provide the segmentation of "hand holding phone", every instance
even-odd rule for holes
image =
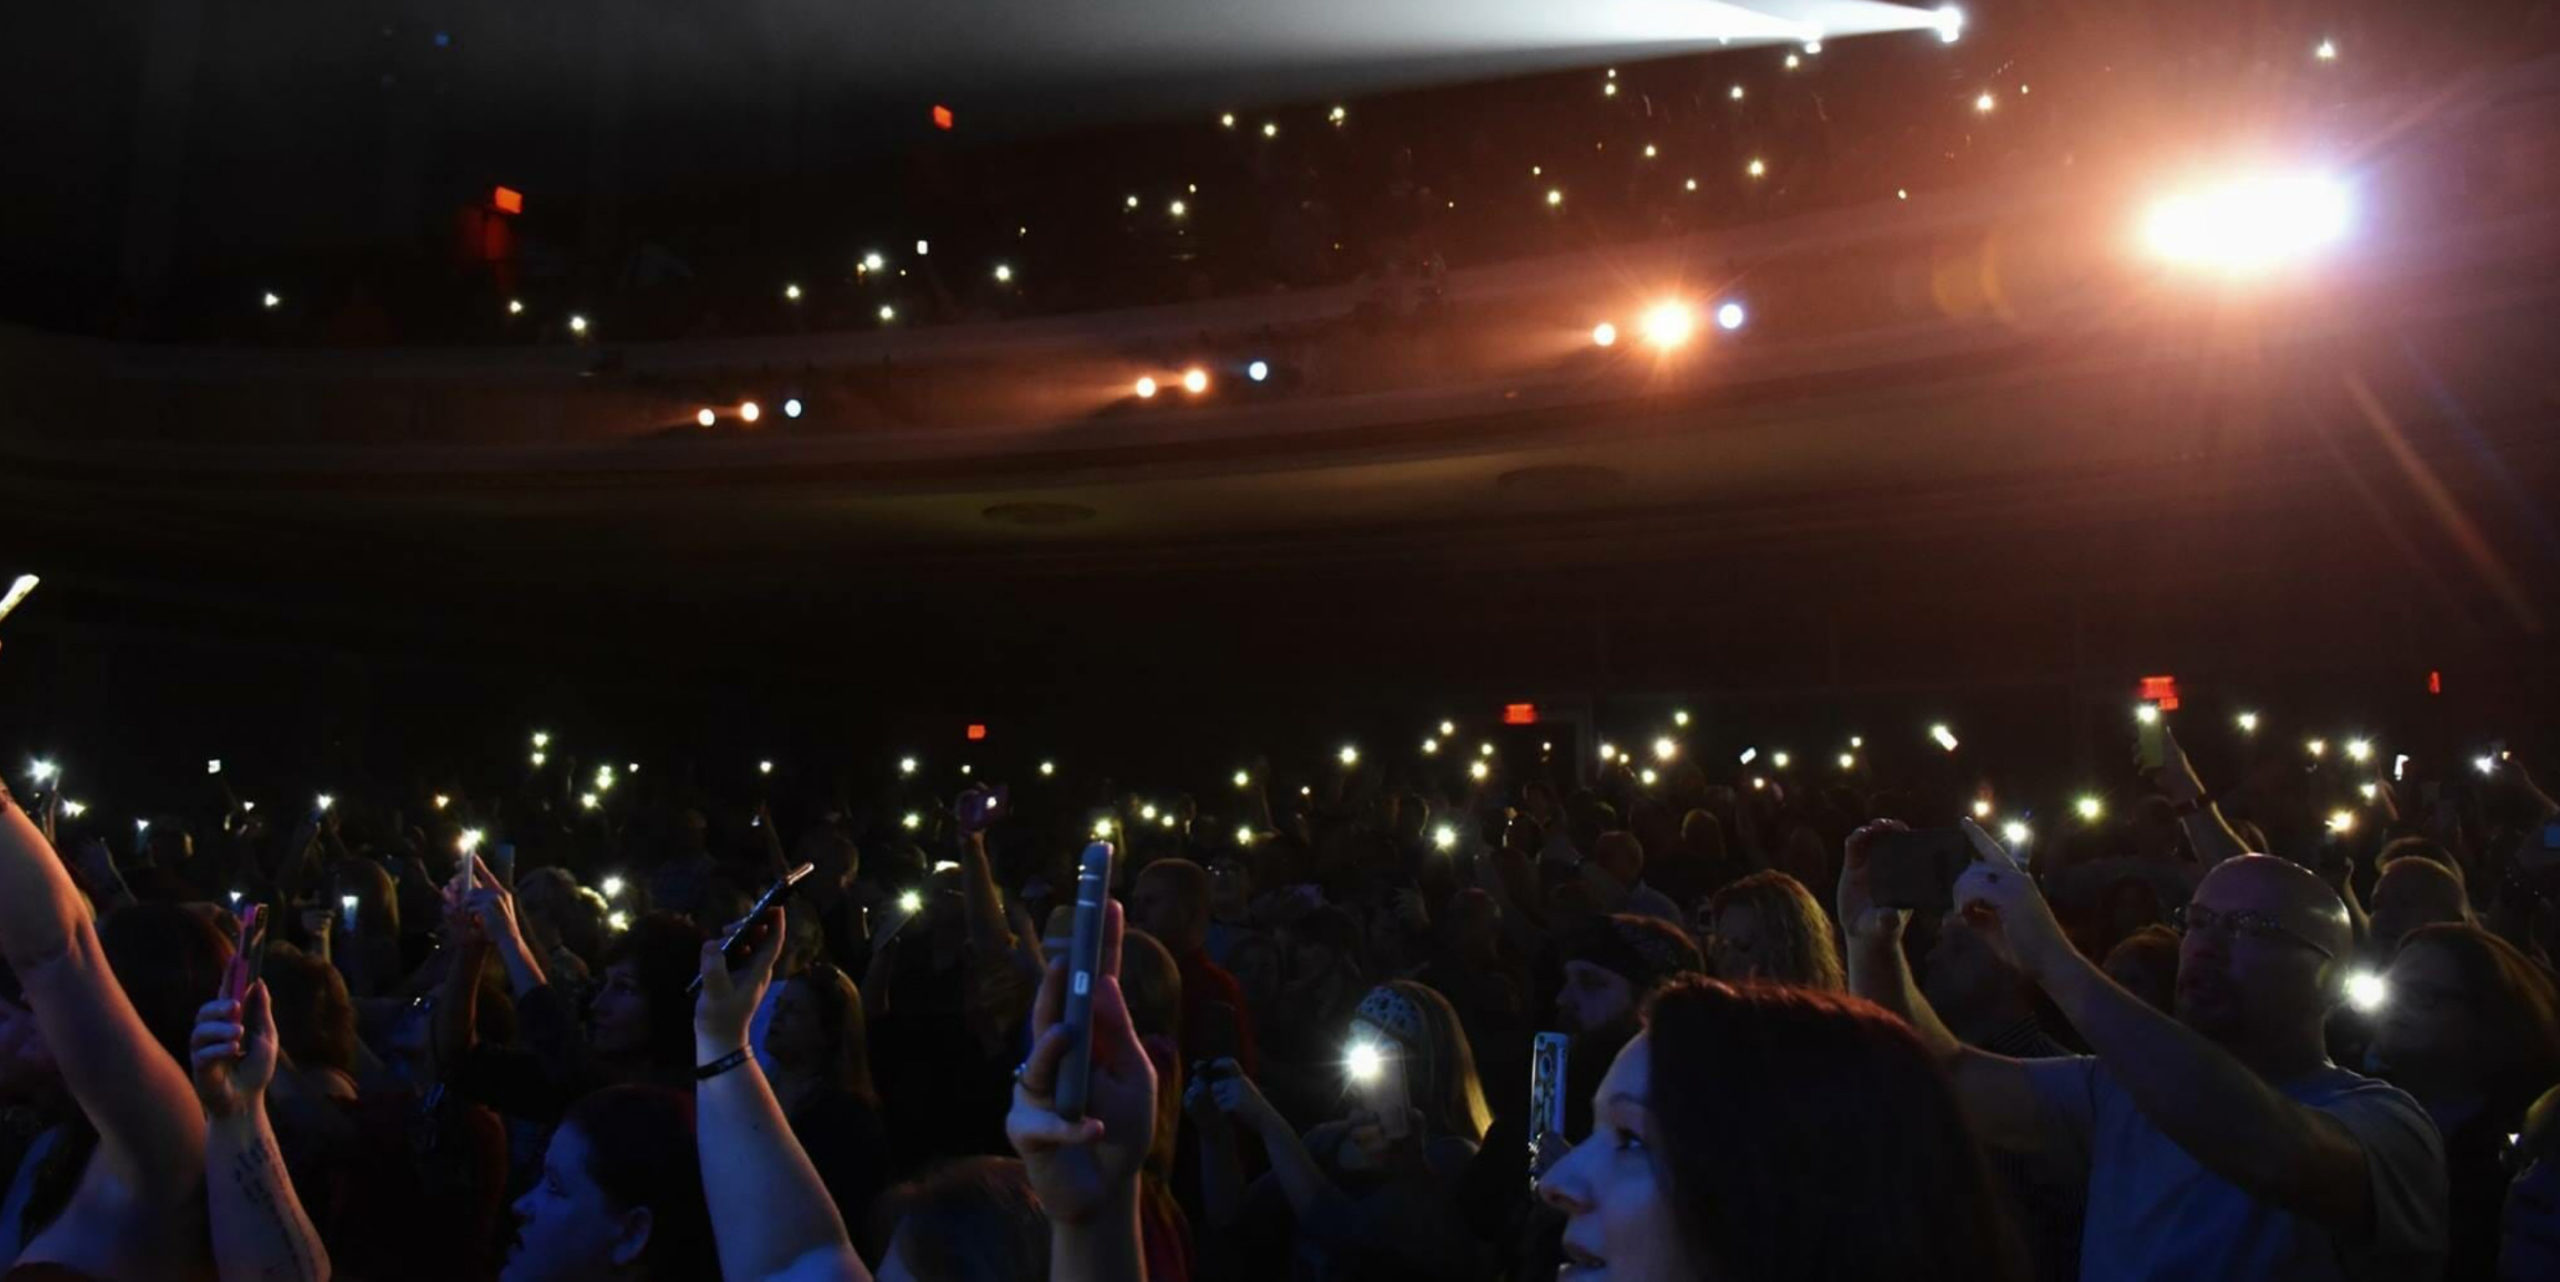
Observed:
[[[1539,1032],[1534,1036],[1531,1068],[1529,1170],[1532,1187],[1568,1150],[1566,1111],[1568,1036],[1560,1032]]]
[[[985,785],[965,790],[955,803],[955,818],[964,834],[979,834],[1005,814],[1009,799],[1009,789],[1002,785]]]
[[[730,969],[735,970],[744,964],[762,942],[762,932],[768,928],[767,915],[769,910],[779,906],[785,896],[814,870],[814,864],[805,862],[788,870],[766,889],[744,917],[737,922],[720,942],[719,948]],[[700,994],[705,981],[697,974],[687,987],[688,995]]]
[[[1062,1023],[1068,1030],[1069,1046],[1058,1067],[1054,1103],[1057,1114],[1069,1122],[1083,1119],[1090,1089],[1093,991],[1102,959],[1104,930],[1115,852],[1108,842],[1094,842],[1087,847],[1080,858],[1072,940],[1067,959],[1067,989]]]

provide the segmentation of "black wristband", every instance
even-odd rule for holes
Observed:
[[[707,1081],[742,1065],[752,1057],[748,1047],[742,1046],[707,1065],[697,1066],[693,1073],[696,1081]]]

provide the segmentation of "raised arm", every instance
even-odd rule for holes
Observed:
[[[1989,914],[2025,972],[2039,983],[2100,1059],[2111,1077],[2152,1124],[2204,1167],[2253,1196],[2353,1237],[2370,1233],[2375,1222],[2371,1178],[2364,1149],[2341,1121],[2288,1099],[2229,1051],[2123,989],[2073,948],[2030,878],[2008,865],[1981,860],[1968,869],[1956,886],[1957,903],[1970,915]],[[1977,845],[1990,842],[1975,829]]]
[[[1877,833],[1905,829],[1898,821],[1885,820],[1858,829],[1847,839],[1837,903],[1843,929],[1847,974],[1852,991],[1904,1019],[1949,1074],[1964,1109],[1985,1141],[2012,1150],[2036,1148],[2045,1138],[2037,1102],[2023,1063],[1965,1045],[1944,1026],[1912,977],[1902,945],[1907,912],[1875,906],[1868,885],[1868,850]]]
[[[27,815],[0,788],[0,947],[19,979],[64,1081],[102,1140],[98,1157],[124,1186],[172,1202],[191,1195],[203,1170],[205,1129],[185,1072],[153,1038],[112,973],[87,907],[63,864]]]
[[[2163,719],[2161,731],[2166,751],[2158,779],[2166,793],[2184,811],[2182,822],[2203,866],[2209,867],[2250,852],[2205,789],[2192,763]]]
[[[325,1282],[332,1272],[325,1248],[293,1188],[266,1114],[265,1096],[277,1064],[278,1044],[265,984],[253,984],[243,1000],[219,999],[201,1008],[191,1042],[195,1087],[208,1124],[206,1163],[208,1209],[215,1266],[221,1282]]]
[[[1045,1210],[1051,1229],[1051,1282],[1144,1282],[1145,1268],[1138,1217],[1140,1168],[1152,1144],[1156,1119],[1157,1074],[1131,1023],[1119,979],[1125,919],[1119,902],[1107,903],[1101,963],[1095,974],[1090,1032],[1091,1069],[1086,1116],[1070,1121],[1056,1113],[1053,1092],[1061,1063],[1072,1048],[1071,1031],[1065,1024],[1067,959],[1054,958],[1045,974],[1031,1020],[1032,1050],[1017,1073],[1007,1131]]]
[[[695,1011],[696,1061],[712,1073],[696,1087],[698,1145],[702,1177],[723,1278],[736,1282],[869,1282],[870,1275],[852,1247],[833,1201],[796,1137],[746,1043],[747,1026],[770,981],[784,935],[783,909],[771,908],[757,928],[763,933],[743,973],[732,975],[717,938],[703,945],[701,965],[702,988]]]

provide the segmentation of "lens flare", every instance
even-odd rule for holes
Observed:
[[[2346,238],[2353,221],[2353,200],[2347,187],[2340,180],[2317,173],[2278,173],[2246,176],[2163,197],[2147,209],[2142,228],[2143,243],[2153,256],[2174,266],[2250,276],[2314,258]]]

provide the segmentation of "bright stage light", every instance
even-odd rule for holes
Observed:
[[[1155,396],[1158,390],[1158,383],[1151,377],[1141,377],[1136,382],[1134,389],[1136,395],[1141,399],[1149,399]]]
[[[1745,88],[1738,83],[1731,86],[1729,90],[1729,98],[1734,101],[1742,101],[1745,97]]]
[[[2336,47],[2333,41],[2324,38],[2316,47],[2314,52],[2317,59],[2324,61],[2330,61],[2335,59],[2337,55]]]
[[[889,322],[895,320],[896,314],[893,306],[885,304],[878,309],[878,319],[883,322]]]
[[[1187,203],[1180,199],[1171,200],[1168,210],[1171,217],[1178,219],[1187,216]]]
[[[1747,321],[1747,311],[1740,303],[1729,301],[1720,305],[1715,311],[1715,319],[1718,326],[1727,331],[1739,330]]]
[[[1933,15],[1935,28],[1942,42],[1952,44],[1961,38],[1966,19],[1963,10],[1953,5],[1945,5],[1936,10]]]
[[[1655,347],[1667,350],[1683,345],[1693,334],[1696,319],[1694,309],[1685,302],[1667,301],[1654,306],[1645,313],[1642,323],[1645,339]]]
[[[716,420],[715,412],[707,407],[698,411],[695,418],[699,426],[706,428],[712,427]]]
[[[1550,188],[1546,195],[1546,202],[1550,207],[1560,206],[1564,198],[1560,189]]]
[[[1751,178],[1759,178],[1765,176],[1766,168],[1764,159],[1754,157],[1747,165],[1746,172]]]
[[[1249,363],[1246,369],[1246,374],[1251,381],[1258,383],[1266,381],[1270,373],[1270,367],[1267,362],[1258,359]]]
[[[264,308],[272,310],[280,306],[282,300],[278,295],[270,291],[262,294],[262,304]]]
[[[568,321],[568,327],[573,334],[581,336],[585,335],[589,328],[589,323],[586,318],[581,315],[572,315]]]
[[[524,305],[521,299],[509,301],[507,305],[507,313],[511,316],[521,315],[524,310]]]
[[[1222,113],[1220,117],[1219,122],[1222,128],[1233,129],[1236,124],[1236,118],[1233,113]]]
[[[744,421],[750,423],[757,422],[761,416],[761,406],[752,399],[741,403],[738,409],[739,417]]]
[[[794,282],[785,286],[783,293],[787,301],[796,302],[802,298],[803,292],[800,286]]]
[[[1614,324],[1604,321],[1594,326],[1591,335],[1594,345],[1605,348],[1613,346],[1617,340],[1618,334]]]
[[[2144,243],[2153,255],[2172,264],[2247,274],[2277,268],[2315,255],[2345,238],[2352,221],[2352,200],[2344,183],[2325,175],[2298,172],[2250,176],[2163,198],[2150,207],[2143,226]]]
[[[783,412],[787,418],[797,419],[803,414],[804,406],[798,398],[787,398],[783,404]]]
[[[1974,102],[1974,107],[1978,113],[1990,113],[1996,106],[1996,99],[1992,93],[1985,91],[1977,96]]]
[[[1006,264],[998,263],[993,270],[994,279],[1000,283],[1010,283],[1013,277],[1013,272],[1010,266]]]
[[[1203,369],[1193,368],[1186,371],[1182,379],[1182,386],[1186,392],[1195,395],[1205,392],[1209,385],[1209,377]]]
[[[1276,122],[1266,122],[1262,127],[1263,136],[1267,138],[1276,138],[1279,131]]]

